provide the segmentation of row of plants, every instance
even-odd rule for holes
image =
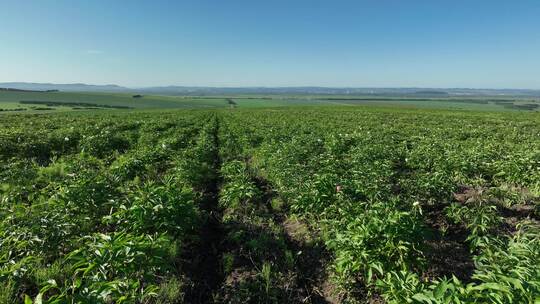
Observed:
[[[223,282],[217,291],[215,301],[221,303],[281,303],[294,300],[298,290],[295,280],[295,253],[288,247],[283,229],[279,222],[278,214],[272,207],[271,189],[262,188],[262,181],[257,181],[255,176],[243,154],[242,147],[238,142],[238,138],[229,129],[227,121],[222,120],[220,127],[220,157],[222,162],[220,172],[222,181],[219,194],[219,206],[222,211],[222,224],[225,232],[221,246],[221,263],[224,276]]]

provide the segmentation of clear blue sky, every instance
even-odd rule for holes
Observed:
[[[463,87],[540,89],[540,0],[497,1],[463,0],[394,0],[349,1],[285,0],[248,0],[136,1],[96,0],[84,1],[62,0],[10,1],[0,0],[0,82],[19,81],[67,83],[79,82],[101,84],[111,83],[130,86],[172,85],[249,86],[298,86],[305,85],[371,87]]]

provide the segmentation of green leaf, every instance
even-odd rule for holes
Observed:
[[[30,296],[29,296],[25,294],[24,297],[24,304],[33,304],[33,302]]]
[[[445,281],[441,281],[436,287],[433,292],[436,299],[439,299],[443,297],[445,293],[448,288],[448,286],[446,282]]]
[[[434,302],[433,301],[425,295],[420,293],[418,293],[414,295],[413,294],[412,299],[413,299],[422,303],[426,303],[430,304]]]
[[[509,288],[505,286],[499,285],[501,284],[494,283],[488,282],[490,283],[483,283],[477,286],[472,287],[473,290],[477,290],[480,291],[488,289],[489,290],[497,290],[502,292],[506,292],[506,293],[510,292]]]

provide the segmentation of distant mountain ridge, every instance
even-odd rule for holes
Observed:
[[[81,83],[65,84],[41,83],[13,82],[7,82],[5,83],[0,83],[0,88],[35,91],[50,91],[55,90],[67,92],[93,92],[116,93],[137,93],[167,95],[223,95],[246,94],[286,94],[309,95],[371,95],[375,96],[380,95],[385,96],[400,95],[431,96],[435,97],[456,96],[486,95],[493,96],[497,95],[533,97],[540,97],[540,90],[522,89],[486,89],[464,88],[361,88],[340,88],[311,86],[293,87],[227,87],[163,86],[153,87],[131,88],[111,84],[105,85],[94,85]]]
[[[8,88],[20,90],[37,91],[45,91],[56,90],[68,92],[126,92],[130,90],[129,88],[123,87],[116,85],[92,85],[80,83],[66,84],[40,83],[12,82],[8,82],[6,83],[0,83],[0,88]]]

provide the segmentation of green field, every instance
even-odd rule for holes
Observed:
[[[200,108],[213,107],[225,107],[227,104],[225,99],[186,98],[165,96],[144,96],[141,98],[133,98],[131,94],[92,93],[47,92],[32,92],[0,91],[0,107],[13,107],[18,105],[20,101],[44,101],[72,103],[91,103],[100,105],[119,106],[125,106],[140,109],[144,109],[159,108],[163,109],[174,108],[191,108],[196,107]]]
[[[227,99],[186,99],[174,97],[155,97],[134,101],[126,95],[90,94],[38,94],[32,98],[121,105],[137,103],[148,108],[155,102],[199,109],[42,111],[42,115],[13,114],[0,117],[0,303],[425,303],[537,303],[540,299],[540,117],[537,112],[473,111],[386,106],[315,105],[303,99],[237,99],[237,109],[228,109]],[[2,97],[4,103],[29,95],[17,94]],[[208,106],[214,102],[215,109],[200,109],[194,105],[200,101]],[[274,108],[252,109],[263,104]]]
[[[423,98],[401,97],[361,96],[336,96],[332,95],[306,96],[285,96],[281,95],[259,96],[203,96],[199,97],[187,96],[165,96],[149,95],[134,99],[133,94],[50,92],[0,91],[0,109],[7,110],[19,108],[31,113],[50,111],[90,110],[73,104],[86,104],[86,108],[91,105],[113,107],[126,107],[139,109],[231,108],[229,100],[233,100],[235,108],[262,108],[290,106],[353,106],[360,105],[411,108],[494,111],[540,111],[540,100],[531,99],[494,97],[448,98]],[[45,106],[45,102],[51,102],[55,105]],[[12,113],[12,111],[1,111],[5,113]],[[40,104],[30,104],[34,101]]]

